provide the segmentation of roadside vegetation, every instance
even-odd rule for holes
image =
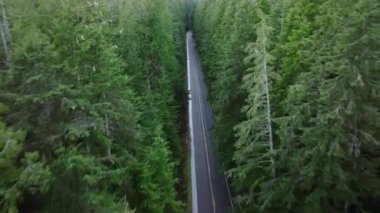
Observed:
[[[376,212],[380,205],[380,2],[376,0],[127,0],[0,0],[0,212],[184,212],[189,210],[187,127],[187,109],[185,38],[185,30],[193,30],[200,51],[214,115],[214,145],[223,168],[227,172],[236,212]]]
[[[376,0],[255,0],[199,0],[195,9],[194,27],[210,92],[209,96],[215,116],[215,145],[222,159],[222,165],[228,171],[233,190],[236,212],[376,212],[380,204],[380,110],[380,3]]]
[[[180,177],[187,176],[184,172],[186,160],[182,157],[186,150],[185,141],[186,121],[181,116],[186,99],[185,70],[185,22],[183,0],[103,0],[89,1],[67,0],[58,1],[54,0],[0,0],[2,42],[0,80],[0,208],[2,212],[184,212],[187,186]]]

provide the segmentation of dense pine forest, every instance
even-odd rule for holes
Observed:
[[[376,212],[380,205],[380,0],[103,0],[0,0],[0,212],[186,212],[190,209],[187,111],[185,30],[192,30],[198,45],[208,89],[208,97],[214,113],[214,147],[220,161],[220,169],[226,172],[233,199],[234,212],[346,212]]]
[[[376,0],[233,0],[199,0],[195,10],[194,26],[210,91],[209,97],[214,111],[215,121],[215,144],[222,159],[223,168],[228,171],[232,187],[236,212],[376,212],[380,205],[380,54],[380,2]]]
[[[183,212],[186,199],[183,174],[184,155],[186,146],[182,146],[186,132],[186,121],[182,122],[181,111],[186,110],[185,59],[185,34],[183,2],[179,0],[98,0],[94,1],[62,0],[0,0],[1,19],[0,28],[2,39],[0,82],[0,111],[1,115],[0,132],[0,212]]]

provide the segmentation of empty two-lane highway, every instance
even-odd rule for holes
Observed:
[[[200,61],[193,38],[192,33],[188,31],[187,36],[187,56],[189,103],[189,121],[191,141],[191,168],[192,190],[192,199],[193,213],[226,213],[231,212],[231,201],[227,182],[223,173],[218,168],[217,159],[212,148],[212,137],[211,128],[213,124],[212,113],[211,109],[207,101],[207,89],[203,79]]]

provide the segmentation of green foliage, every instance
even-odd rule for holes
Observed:
[[[175,194],[174,187],[176,180],[171,172],[175,166],[175,164],[172,160],[168,147],[168,143],[162,139],[162,132],[158,126],[155,134],[157,135],[150,147],[149,146],[145,152],[145,156],[141,166],[141,177],[142,181],[140,186],[142,190],[144,199],[143,203],[145,212],[158,212],[179,211],[180,209],[179,203],[175,201]]]
[[[178,212],[182,210],[176,189],[178,176],[181,170],[180,165],[171,163],[178,160],[182,151],[178,125],[179,108],[180,94],[185,94],[184,85],[184,17],[183,2],[171,0],[149,1],[113,1],[37,0],[33,1],[5,0],[11,33],[9,68],[1,71],[0,100],[10,106],[9,111],[4,114],[7,125],[12,127],[13,131],[1,125],[1,135],[8,134],[12,141],[12,151],[4,159],[12,179],[4,175],[9,182],[0,182],[2,191],[18,181],[13,190],[8,190],[3,205],[14,211],[26,209],[33,202],[32,211],[55,212],[130,212],[132,208],[139,213],[147,210]],[[35,174],[24,180],[23,165],[22,161],[36,166]],[[30,194],[29,186],[32,182],[38,195]],[[148,169],[156,166],[158,160],[163,171]],[[164,176],[166,184],[164,188],[158,179]],[[150,141],[155,141],[154,150]],[[159,125],[160,132],[155,133]]]
[[[41,159],[37,152],[21,153],[22,143],[25,138],[25,132],[21,131],[13,131],[5,126],[4,122],[0,122],[0,169],[3,173],[0,177],[0,208],[5,212],[18,212],[17,202],[23,197],[23,193],[29,193],[33,195],[46,192],[48,189],[51,177],[51,173],[45,164],[45,160]],[[2,113],[5,108],[4,104],[0,104],[0,113]]]
[[[238,212],[374,212],[379,202],[379,155],[380,151],[379,118],[379,44],[380,33],[379,28],[380,5],[377,1],[367,0],[334,1],[328,0],[234,1],[215,1],[203,0],[198,3],[195,13],[195,25],[206,72],[207,80],[210,87],[210,99],[216,115],[215,123],[216,142],[219,146],[230,147],[235,146],[234,153],[225,148],[219,149],[223,157],[223,163],[230,171]],[[268,145],[270,132],[268,126],[273,128],[273,150]],[[239,101],[230,98],[230,94],[240,94]],[[243,46],[247,51],[232,57]],[[240,116],[235,113],[240,110],[244,113]],[[269,72],[263,72],[264,64]]]
[[[239,86],[246,67],[241,59],[245,58],[245,44],[254,39],[255,39],[255,30],[252,26],[252,21],[256,20],[255,13],[249,12],[253,1],[223,1],[200,1],[197,5],[195,12],[195,28],[196,32],[195,36],[198,41],[205,71],[206,78],[209,90],[209,96],[215,117],[215,144],[224,165],[224,167],[229,167],[231,163],[234,146],[233,145],[235,139],[233,128],[242,119],[241,108],[244,104],[245,96],[246,91]]]
[[[250,191],[260,192],[260,184],[264,181],[268,181],[275,178],[275,172],[273,154],[274,141],[273,137],[270,98],[269,81],[272,70],[270,65],[274,61],[274,57],[270,55],[269,48],[269,42],[272,29],[268,24],[268,18],[263,11],[266,1],[259,1],[256,10],[257,16],[260,20],[256,29],[257,41],[248,45],[247,49],[248,55],[245,60],[248,65],[252,64],[253,67],[247,69],[247,73],[243,78],[243,87],[247,92],[248,96],[246,102],[248,104],[241,109],[246,113],[247,120],[245,120],[235,127],[238,139],[235,144],[236,150],[234,154],[234,160],[237,164],[235,168],[231,170],[232,176],[237,185],[236,189],[243,192],[239,194],[238,202],[249,203],[254,201],[251,193],[247,195],[244,194],[245,189],[250,188]],[[248,175],[258,181],[253,185],[245,180]]]

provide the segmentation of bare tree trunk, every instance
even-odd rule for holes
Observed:
[[[269,139],[269,143],[270,151],[273,151],[274,149],[273,135],[272,131],[271,118],[271,107],[269,90],[269,86],[268,73],[267,66],[266,53],[267,55],[265,44],[267,39],[265,36],[263,48],[264,60],[264,82],[266,101],[266,105],[267,110],[266,115],[267,113],[267,126]],[[274,164],[274,160],[275,159],[271,158],[271,162],[273,167],[272,170],[272,175],[274,179],[276,175]]]
[[[281,16],[281,28],[280,33],[282,33],[284,29],[284,25],[285,11],[285,0],[282,0]]]
[[[3,46],[4,61],[2,62],[6,65],[7,65],[9,60],[9,50],[8,43],[9,31],[7,23],[7,18],[5,13],[5,9],[4,5],[3,0],[0,1],[1,6],[1,10],[2,14],[0,24],[0,29],[2,38]]]
[[[110,129],[109,118],[108,113],[105,113],[105,133],[108,138],[110,135]],[[111,159],[112,154],[111,151],[111,142],[108,146],[107,151],[107,158]],[[103,98],[106,98],[105,94],[103,92]]]
[[[108,138],[110,135],[109,119],[108,115],[109,114],[105,113],[105,131]],[[110,158],[111,158],[111,144],[108,145],[107,153],[107,157]]]

